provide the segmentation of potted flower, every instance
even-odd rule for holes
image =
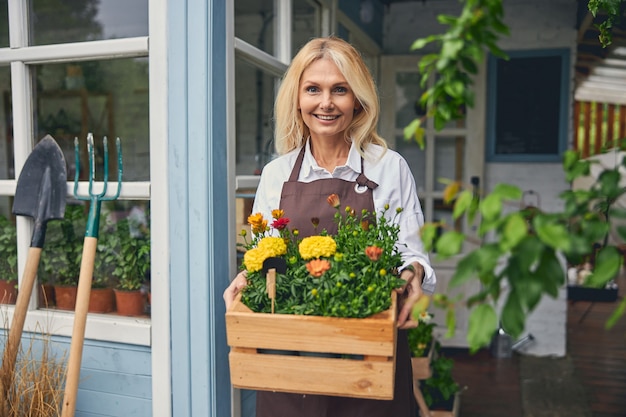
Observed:
[[[17,245],[16,241],[17,237],[15,224],[4,216],[0,216],[0,303],[9,304],[14,304],[16,300],[17,296]]]
[[[458,417],[460,397],[459,398],[460,391],[458,383],[453,379],[452,370],[455,361],[438,353],[431,363],[432,369],[432,375],[428,378],[420,382],[420,388],[425,402],[430,411],[439,411],[438,416],[443,417]]]
[[[88,311],[92,313],[108,313],[115,310],[115,303],[113,270],[115,266],[115,251],[111,244],[115,241],[113,231],[110,227],[100,231],[97,246],[97,250],[94,262],[94,268],[91,285],[89,305]]]
[[[123,315],[135,316],[144,314],[146,298],[142,290],[148,279],[150,267],[150,240],[149,233],[144,233],[139,235],[131,233],[129,218],[117,221],[116,233],[110,237],[115,253],[113,260],[114,266],[112,274],[117,280],[115,291],[115,296],[118,314]]]
[[[432,320],[434,316],[425,310],[417,316],[418,326],[408,330],[408,336],[409,346],[411,350],[413,375],[414,380],[420,380],[428,378],[431,374],[431,362],[433,358],[435,349],[435,341],[433,335],[435,324]]]

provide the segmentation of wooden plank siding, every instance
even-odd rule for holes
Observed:
[[[152,377],[151,356],[150,347],[85,340],[82,359],[80,379],[75,417],[126,417],[130,416],[143,417],[152,417]],[[67,364],[71,339],[57,336],[50,338],[49,353]],[[44,347],[44,343],[40,336],[34,337],[28,334],[23,337],[22,348],[27,349],[32,346],[32,358],[39,358]]]
[[[601,153],[606,150],[620,145],[626,138],[626,106],[604,103],[576,101],[574,105],[574,141],[573,146],[574,150],[579,151],[583,158]]]

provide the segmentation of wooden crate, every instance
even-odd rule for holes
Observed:
[[[227,341],[231,349],[229,356],[231,382],[234,387],[247,389],[389,400],[393,399],[394,386],[397,312],[396,305],[396,295],[394,291],[390,309],[370,317],[361,319],[277,314],[254,313],[237,299],[226,314]]]

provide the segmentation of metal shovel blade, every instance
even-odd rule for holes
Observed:
[[[17,184],[13,207],[13,214],[34,218],[34,227],[30,246],[42,248],[45,238],[45,226],[48,220],[63,219],[65,211],[67,188],[67,176],[65,159],[62,151],[54,139],[50,135],[46,135],[34,148],[25,163],[20,174]]]

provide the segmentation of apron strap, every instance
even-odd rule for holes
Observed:
[[[301,148],[300,154],[299,153],[292,170],[289,179],[290,182],[294,182],[298,181],[299,173],[300,173],[304,157],[306,144]],[[359,186],[364,187],[364,186],[372,190],[378,187],[378,184],[370,180],[365,176],[364,171],[364,160],[361,156],[361,172],[357,178],[356,181]]]

